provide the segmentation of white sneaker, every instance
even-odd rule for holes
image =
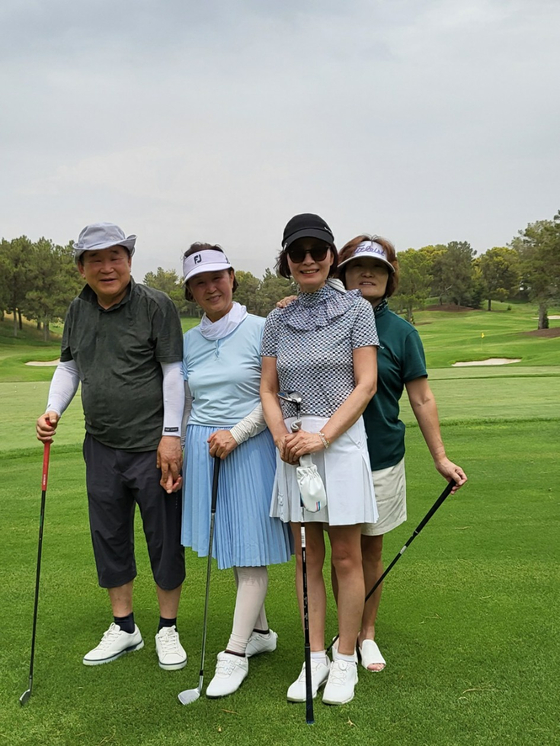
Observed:
[[[272,652],[276,650],[278,637],[277,633],[272,630],[269,630],[268,634],[265,634],[253,631],[250,637],[246,650],[246,655],[248,658],[262,653]]]
[[[160,668],[167,670],[178,670],[184,668],[187,663],[187,655],[179,640],[179,635],[175,625],[168,627],[162,627],[155,637],[156,650],[158,657]]]
[[[234,693],[240,686],[248,674],[248,662],[247,658],[222,651],[217,656],[216,672],[206,691],[206,696],[210,698],[219,698]]]
[[[83,664],[89,666],[94,666],[110,662],[117,659],[122,655],[143,648],[144,644],[140,631],[135,624],[134,633],[128,633],[122,630],[117,624],[113,622],[104,634],[99,644],[85,655],[83,659]]]
[[[351,701],[354,696],[354,689],[358,680],[357,663],[336,659],[332,663],[328,679],[323,695],[323,702],[327,704],[336,705],[344,704]]]
[[[311,658],[312,695],[314,699],[318,690],[326,681],[329,675],[330,667],[330,661],[327,663]],[[287,694],[287,700],[293,702],[306,702],[306,667],[304,662],[299,676],[297,680],[290,685]]]

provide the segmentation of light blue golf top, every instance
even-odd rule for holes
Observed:
[[[231,427],[248,415],[260,402],[261,357],[260,352],[265,319],[249,314],[231,334],[219,340],[208,340],[203,337],[198,326],[185,333],[184,340],[183,373],[193,396],[192,411],[188,424]]]

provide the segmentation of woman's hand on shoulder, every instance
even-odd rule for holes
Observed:
[[[286,456],[283,460],[293,464],[297,464],[301,456],[312,453],[318,452],[324,450],[324,444],[321,436],[317,433],[311,433],[300,429],[298,432],[289,434],[286,436],[284,449]]]
[[[286,308],[288,305],[297,299],[297,295],[292,295],[283,298],[276,303],[276,307],[280,309]]]
[[[238,444],[229,430],[218,430],[211,435],[208,439],[209,449],[210,456],[214,457],[217,456],[223,460],[236,448]]]

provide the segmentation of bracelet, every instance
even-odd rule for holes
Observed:
[[[325,450],[329,448],[330,444],[330,442],[323,432],[319,430],[318,434],[320,437],[322,441],[323,447],[324,445]]]

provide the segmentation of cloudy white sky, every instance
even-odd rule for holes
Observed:
[[[43,235],[64,244],[88,222],[111,220],[139,237],[133,270],[137,280],[158,266],[180,270],[180,253],[197,239],[223,244],[236,267],[259,274],[274,263],[284,224],[296,212],[316,211],[328,221],[340,245],[359,232],[375,232],[393,239],[398,249],[465,239],[479,252],[507,242],[530,221],[552,217],[560,207],[559,0],[178,0],[2,0],[0,7],[0,235],[9,239],[24,233],[33,239]]]

